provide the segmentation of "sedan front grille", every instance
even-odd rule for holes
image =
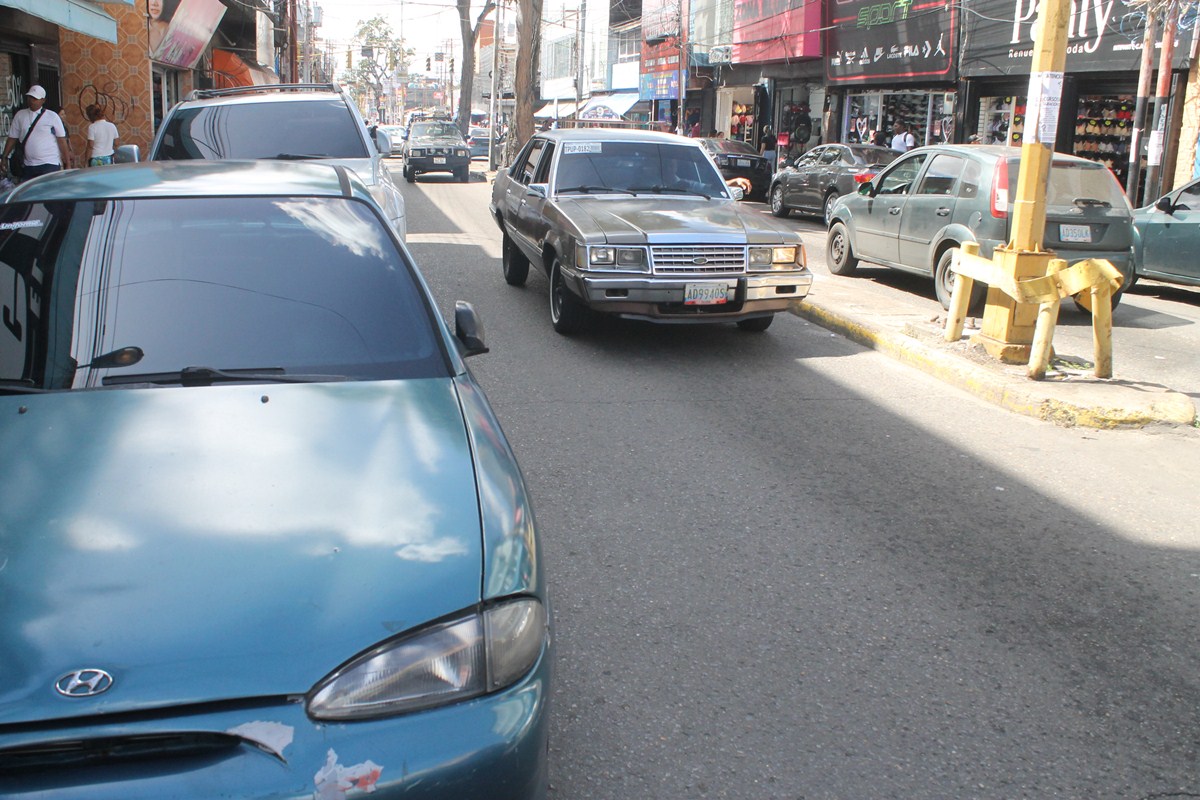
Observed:
[[[667,246],[662,245],[650,247],[654,274],[712,274],[745,273],[747,264],[747,250],[745,246],[701,245]]]

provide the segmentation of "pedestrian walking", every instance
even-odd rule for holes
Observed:
[[[116,148],[120,146],[118,130],[114,124],[108,120],[102,107],[92,103],[85,111],[87,118],[91,121],[87,133],[87,138],[90,143],[88,166],[94,167],[112,164]]]
[[[0,161],[0,174],[11,173],[22,180],[26,180],[71,166],[71,156],[67,141],[65,125],[57,113],[45,107],[46,91],[41,85],[32,85],[26,93],[27,107],[20,110],[13,117]],[[10,165],[10,158],[19,147],[19,162]]]
[[[774,172],[776,167],[777,153],[777,139],[770,125],[763,128],[763,134],[760,140],[760,150],[763,155],[768,161],[771,171]]]

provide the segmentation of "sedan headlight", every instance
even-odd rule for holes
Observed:
[[[425,155],[425,152],[423,148],[413,148],[409,150],[409,155],[416,157],[421,157]]]
[[[465,157],[469,155],[469,151],[467,150],[457,150],[455,154],[459,157]]]
[[[306,708],[311,718],[327,720],[359,720],[395,715],[452,703],[500,690],[516,682],[533,667],[545,643],[548,619],[544,605],[535,598],[520,598],[432,626],[368,651],[317,684],[310,693]]]
[[[593,246],[586,248],[588,256],[587,265],[581,265],[588,269],[599,270],[604,269],[622,271],[636,271],[643,272],[648,271],[648,264],[645,247],[634,247]]]
[[[786,246],[762,247],[750,247],[749,256],[750,270],[787,270],[798,269],[804,266],[803,247],[798,245],[790,245]]]

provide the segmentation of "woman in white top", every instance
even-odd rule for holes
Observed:
[[[119,145],[119,137],[117,127],[105,118],[104,110],[99,106],[94,104],[87,107],[86,114],[91,123],[88,128],[87,137],[91,145],[90,154],[88,164],[93,167],[112,164],[115,150]]]

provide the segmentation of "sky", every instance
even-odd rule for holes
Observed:
[[[455,3],[450,0],[340,0],[317,0],[323,8],[323,22],[319,33],[322,39],[332,44],[335,57],[340,56],[344,61],[344,53],[352,41],[358,23],[380,15],[387,20],[396,34],[404,39],[407,47],[416,51],[410,67],[414,73],[423,73],[426,58],[438,51],[446,53],[445,58],[461,54],[461,34],[458,27]],[[473,22],[483,4],[473,1]]]

